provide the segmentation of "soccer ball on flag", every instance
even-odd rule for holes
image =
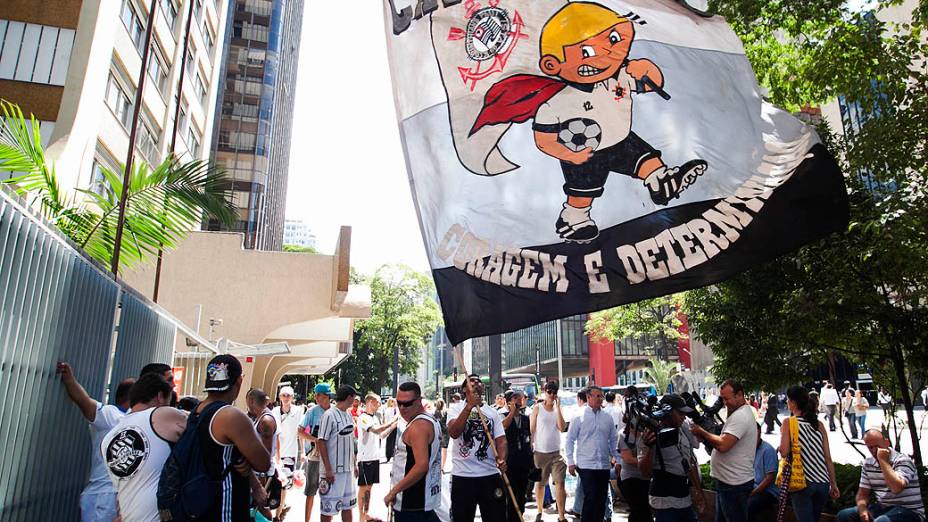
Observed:
[[[575,152],[588,148],[596,150],[601,140],[602,130],[598,123],[592,120],[584,118],[576,118],[566,121],[561,125],[561,129],[558,133],[558,142]]]

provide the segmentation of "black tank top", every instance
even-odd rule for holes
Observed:
[[[223,479],[218,496],[213,503],[213,508],[203,520],[210,522],[247,522],[251,520],[250,513],[250,491],[249,480],[230,467],[243,459],[241,453],[232,445],[221,445],[214,440],[210,431],[211,422],[216,413],[225,407],[231,407],[228,403],[218,402],[207,405],[201,413],[203,419],[199,428],[199,435],[204,464],[210,477],[216,480]]]

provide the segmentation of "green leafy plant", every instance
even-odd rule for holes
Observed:
[[[19,106],[5,101],[0,101],[3,120],[0,124],[0,169],[14,171],[14,177],[4,181],[90,256],[106,266],[110,266],[115,246],[119,201],[124,189],[122,174],[101,167],[104,182],[98,192],[80,189],[73,193],[61,190],[54,166],[46,160],[38,123],[33,116],[26,120]],[[126,194],[125,222],[120,255],[120,269],[139,265],[157,254],[158,249],[174,249],[202,219],[204,213],[228,225],[235,221],[235,209],[226,195],[227,180],[223,171],[205,161],[182,162],[171,156],[153,169],[143,162],[137,162],[130,176]]]
[[[666,393],[673,379],[679,372],[679,367],[677,363],[666,361],[656,358],[649,359],[650,366],[644,370],[648,380],[654,384],[659,394]]]

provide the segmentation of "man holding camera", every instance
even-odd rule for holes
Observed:
[[[758,437],[755,418],[752,410],[745,400],[743,386],[740,382],[729,379],[724,382],[720,389],[720,395],[727,409],[728,414],[720,435],[713,434],[696,425],[691,427],[693,433],[714,449],[711,456],[711,476],[717,481],[716,512],[716,522],[748,522],[747,510],[748,500],[754,486],[754,460]]]
[[[570,423],[566,443],[566,453],[569,473],[573,476],[579,474],[584,496],[580,522],[600,522],[605,519],[607,496],[611,470],[621,458],[617,450],[617,435],[613,418],[602,407],[605,393],[599,386],[588,387],[587,396],[588,406]]]
[[[639,468],[643,476],[650,476],[649,503],[655,511],[655,521],[660,522],[696,522],[697,518],[693,508],[694,502],[697,511],[701,514],[705,511],[706,503],[701,486],[698,471],[698,465],[693,451],[697,444],[689,430],[681,429],[685,422],[685,415],[693,411],[678,394],[668,394],[663,396],[659,403],[666,412],[661,419],[661,428],[657,434],[652,426],[646,430],[638,445],[638,458]]]

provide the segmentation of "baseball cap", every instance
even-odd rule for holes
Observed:
[[[677,394],[665,394],[658,403],[666,405],[683,413],[690,413],[694,411],[693,409],[687,406],[683,398]]]
[[[208,364],[206,370],[206,381],[204,391],[209,392],[218,392],[225,391],[231,388],[242,374],[242,367],[237,358],[229,354],[221,354],[212,358]]]
[[[521,389],[515,388],[505,392],[505,398],[507,402],[512,401],[513,397],[517,395],[525,397],[525,393]]]
[[[290,386],[285,386],[279,389],[278,395],[286,395],[293,396],[294,394],[294,389]]]
[[[351,396],[358,397],[359,393],[352,386],[348,385],[341,385],[336,391],[335,398],[337,402],[341,402]]]
[[[331,397],[333,393],[331,387],[328,383],[317,383],[314,388],[314,394],[323,394],[327,395]]]

